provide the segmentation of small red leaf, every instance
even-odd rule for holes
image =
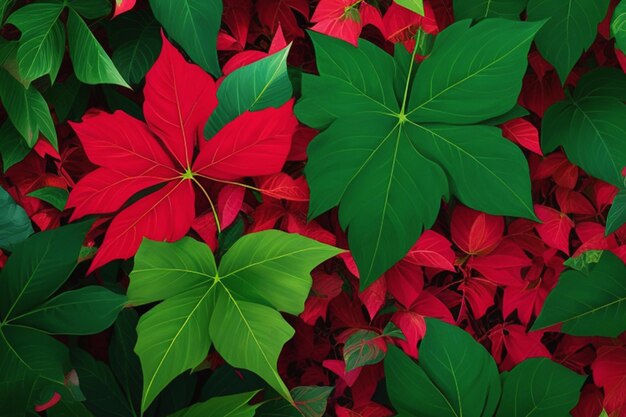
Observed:
[[[455,254],[451,247],[451,243],[443,236],[431,230],[426,230],[410,250],[405,258],[406,261],[416,265],[442,269],[445,270],[454,271]]]
[[[498,244],[502,237],[504,230],[504,221],[503,217],[493,216],[485,213],[479,212],[465,206],[459,205],[455,209],[452,215],[451,224],[451,237],[455,244],[464,252],[471,255],[483,254],[489,252]]]
[[[219,192],[217,202],[219,216],[221,228],[224,229],[231,225],[236,218],[242,207],[245,194],[245,188],[238,186],[227,184]]]
[[[135,6],[136,0],[115,0],[115,10],[113,16],[114,17],[115,17],[130,10]]]
[[[514,119],[505,123],[501,126],[504,137],[521,146],[539,155],[543,154],[541,150],[539,138],[539,133],[536,127],[528,121],[522,118]]]
[[[575,223],[565,214],[546,206],[536,204],[534,207],[537,215],[542,223],[534,225],[540,236],[549,246],[560,250],[569,255],[569,239],[570,233]]]

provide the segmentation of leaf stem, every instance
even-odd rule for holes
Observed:
[[[195,176],[201,177],[205,179],[206,179],[220,183],[238,186],[252,190],[262,193],[264,193],[264,190],[244,183],[234,182],[235,181],[222,180],[200,174],[195,174]]]

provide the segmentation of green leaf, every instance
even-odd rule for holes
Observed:
[[[253,371],[262,377],[286,398],[292,400],[276,369],[276,362],[282,346],[293,335],[293,331],[276,309],[299,314],[311,285],[310,270],[321,262],[339,253],[340,250],[303,237],[272,230],[243,236],[224,256],[218,270],[209,247],[188,237],[173,243],[144,241],[136,255],[128,295],[131,303],[142,304],[164,300],[141,317],[138,327],[138,339],[135,350],[140,358],[144,377],[142,411],[147,409],[158,393],[175,377],[186,370],[194,368],[204,360],[212,341],[223,358],[231,365]]]
[[[93,413],[95,417],[106,417],[110,416],[131,417],[135,415],[133,411],[121,390],[111,370],[106,364],[96,360],[89,354],[79,349],[74,349],[71,353],[71,361],[78,374],[81,389],[86,397],[85,405]]]
[[[23,325],[38,329],[51,334],[84,335],[99,333],[112,325],[126,302],[126,297],[112,292],[102,287],[94,286],[88,286],[77,290],[64,292],[41,305],[12,319],[11,322],[17,325]]]
[[[141,395],[142,381],[141,368],[138,356],[134,353],[133,349],[137,340],[136,328],[138,323],[138,315],[133,309],[127,308],[120,313],[114,325],[113,332],[109,349],[109,361],[111,369],[120,384],[129,403],[134,410],[139,410],[141,403]]]
[[[548,20],[536,36],[536,45],[543,57],[555,67],[562,82],[564,84],[570,72],[580,57],[592,44],[596,36],[598,24],[602,21],[607,12],[609,0],[528,0],[527,17],[530,21]]]
[[[91,32],[86,24],[78,14],[74,10],[70,10],[67,23],[70,55],[76,76],[82,82],[88,84],[114,84],[130,88],[102,47]]]
[[[76,402],[62,401],[46,411],[47,417],[95,417],[81,402]]]
[[[162,25],[170,37],[180,45],[194,62],[216,77],[221,75],[217,54],[217,35],[220,28],[222,12],[222,0],[150,0],[150,5],[155,17]]]
[[[343,353],[345,364],[345,368],[346,372],[367,365],[376,364],[384,359],[386,352],[386,342],[382,339],[381,335],[376,332],[368,330],[359,330],[349,337],[344,346]]]
[[[204,130],[204,134],[207,139],[212,137],[228,123],[246,111],[257,111],[269,107],[279,107],[292,97],[292,85],[288,75],[286,61],[291,46],[287,46],[283,49],[258,61],[240,68],[228,75],[222,82],[217,92],[218,104],[208,120]]]
[[[122,14],[113,20],[108,28],[109,39],[114,51],[112,57],[113,62],[125,80],[132,84],[137,84],[141,81],[157,59],[161,47],[160,26],[148,11],[139,10]]]
[[[610,29],[611,29],[611,35],[616,39],[616,45],[622,52],[626,51],[626,1],[621,0],[616,7],[614,11],[612,16]]]
[[[563,146],[568,159],[585,170],[588,174],[619,187],[623,187],[623,179],[621,172],[626,163],[626,106],[623,102],[626,97],[626,75],[618,73],[616,69],[602,69],[591,72],[582,77],[573,96],[550,107],[545,114],[542,123],[542,149],[547,153],[552,151],[559,145]]]
[[[33,147],[37,141],[40,131],[50,142],[57,149],[57,138],[54,123],[50,114],[47,103],[40,93],[32,86],[26,88],[6,71],[0,68],[0,98],[8,114],[10,120],[29,146]]]
[[[34,232],[29,217],[22,207],[18,205],[7,191],[0,187],[0,248],[10,249],[15,245],[20,243]]]
[[[413,80],[413,59],[399,49],[395,59],[367,41],[361,40],[358,48],[340,40],[319,34],[310,33],[315,46],[319,76],[304,74],[302,80],[302,97],[296,105],[296,114],[303,123],[322,131],[308,147],[309,161],[304,170],[311,190],[310,219],[338,205],[340,225],[348,231],[348,242],[360,273],[360,283],[362,291],[404,256],[425,229],[431,227],[438,215],[441,199],[448,200],[452,192],[466,205],[492,214],[522,216],[535,220],[530,193],[530,181],[526,159],[517,147],[502,137],[499,129],[487,126],[464,125],[490,121],[514,110],[527,64],[526,56],[534,34],[540,27],[540,23],[515,22],[502,19],[485,19],[471,28],[469,20],[456,23],[439,34],[431,54],[419,67]]]
[[[2,157],[2,162],[3,172],[6,172],[9,168],[23,160],[27,156],[31,149],[22,138],[19,132],[18,132],[10,121],[5,121],[0,128],[0,149],[0,153]]]
[[[84,238],[92,222],[81,222],[72,224],[55,229],[35,234],[19,244],[11,255],[0,273],[0,315],[4,321],[8,321],[19,315],[27,312],[42,302],[59,288],[66,280],[75,267]]]
[[[518,365],[510,372],[503,374],[503,387],[502,398],[495,417],[523,416],[530,417],[570,417],[570,412],[577,404],[581,389],[586,378],[546,358],[532,358],[524,361]]]
[[[55,187],[44,187],[28,193],[28,196],[37,198],[50,204],[58,210],[63,211],[69,195],[68,191],[66,189]]]
[[[17,57],[19,72],[21,78],[29,82],[49,73],[51,82],[54,83],[62,62],[65,52],[65,31],[59,18],[64,8],[64,3],[34,3],[19,9],[8,18],[7,22],[16,26],[21,32]]]
[[[326,411],[328,398],[335,387],[315,386],[300,386],[292,389],[291,394],[294,400],[296,407],[303,417],[320,417],[324,416]]]
[[[416,363],[395,346],[390,347],[385,360],[385,370],[387,389],[392,403],[399,415],[406,416],[435,417],[488,417],[493,415],[498,404],[501,391],[499,375],[495,362],[489,353],[467,333],[458,327],[433,319],[426,319],[427,325],[426,334],[419,348],[419,363]]]
[[[588,271],[588,268],[590,265],[598,263],[601,258],[603,251],[601,250],[591,250],[584,252],[578,256],[567,259],[563,264],[568,267],[580,271]]]
[[[569,270],[562,273],[556,286],[548,295],[540,315],[532,326],[532,330],[538,330],[562,323],[561,329],[563,333],[579,336],[597,336],[616,337],[626,329],[626,287],[623,279],[626,274],[626,267],[619,257],[608,251],[604,251],[599,262],[594,265],[590,265],[588,272],[582,271]]]
[[[5,12],[11,8],[14,2],[14,0],[0,0],[0,24],[4,23]]]
[[[249,401],[256,395],[258,391],[220,397],[215,397],[201,403],[197,403],[190,407],[170,415],[169,417],[253,417],[260,404],[248,405]]]
[[[80,120],[87,110],[88,101],[90,96],[90,90],[89,86],[80,82],[73,73],[61,83],[56,83],[49,89],[45,93],[46,100],[54,107],[56,115],[60,122],[64,122],[68,119],[73,120]]]
[[[423,0],[394,0],[397,4],[406,8],[422,16],[424,16],[424,9]]]
[[[69,7],[86,19],[97,19],[103,17],[107,15],[111,12],[111,2],[107,0],[68,0],[67,3]]]
[[[454,0],[453,5],[454,15],[456,20],[460,20],[470,18],[475,20],[479,20],[485,18],[498,17],[516,20],[520,20],[520,15],[526,7],[527,0]]]
[[[614,232],[626,223],[626,190],[621,190],[615,197],[613,201],[612,205],[609,211],[606,222],[606,229],[605,234],[607,235]]]

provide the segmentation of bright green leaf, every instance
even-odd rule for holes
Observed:
[[[548,19],[536,37],[536,44],[542,56],[555,67],[562,82],[564,84],[570,72],[580,57],[591,45],[596,37],[598,24],[603,20],[607,12],[609,0],[528,0],[527,17],[529,21],[538,21]]]
[[[260,404],[248,405],[249,401],[255,396],[257,392],[244,393],[221,397],[215,397],[203,402],[199,403],[170,415],[169,417],[253,417]]]
[[[150,5],[156,18],[162,25],[169,36],[181,46],[194,62],[216,77],[221,75],[217,54],[217,35],[220,28],[222,12],[222,0],[150,0]]]
[[[604,251],[598,263],[589,266],[588,271],[581,271],[569,270],[562,273],[555,288],[549,293],[539,316],[533,325],[532,330],[543,329],[562,322],[561,330],[564,333],[579,336],[597,336],[616,337],[626,329],[626,286],[623,281],[626,274],[626,266],[622,260],[609,251]]]
[[[0,248],[10,249],[15,245],[20,243],[34,232],[29,217],[22,207],[18,205],[9,193],[0,187]]]
[[[609,211],[606,222],[606,235],[612,233],[618,229],[623,225],[626,224],[626,190],[621,190],[615,197],[613,201],[612,205]]]
[[[28,193],[28,196],[37,198],[50,204],[58,210],[63,211],[69,195],[68,191],[66,189],[55,187],[44,187]]]
[[[210,117],[204,130],[205,138],[210,139],[222,128],[228,123],[246,111],[257,111],[269,107],[279,107],[292,97],[292,85],[288,75],[286,61],[291,46],[288,46],[281,50],[260,60],[240,68],[228,75],[222,82],[217,92],[218,104]]]
[[[98,42],[84,21],[74,10],[70,10],[67,23],[70,55],[76,76],[80,81],[89,84],[114,84],[126,87],[130,87],[128,85],[102,47]]]
[[[519,20],[522,12],[526,7],[527,0],[454,0],[453,5],[454,15],[456,20],[460,20],[470,18],[476,20],[493,17],[501,17],[515,20]]]
[[[613,14],[611,21],[611,35],[616,39],[616,45],[622,52],[626,51],[626,1],[622,0],[616,7]]]
[[[65,53],[65,31],[59,18],[64,8],[63,3],[34,3],[19,9],[8,18],[7,22],[16,26],[21,32],[19,47],[17,54],[17,58],[20,77],[25,80],[32,81],[46,74],[50,74],[51,83],[54,83]]]
[[[394,0],[397,4],[406,8],[422,16],[424,16],[424,9],[423,0]]]
[[[406,416],[435,417],[489,417],[493,415],[498,404],[501,391],[499,374],[495,362],[489,353],[465,331],[455,326],[433,319],[427,319],[427,330],[419,349],[419,363],[416,363],[395,346],[390,347],[385,360],[385,370],[387,389],[392,403],[399,415]]]

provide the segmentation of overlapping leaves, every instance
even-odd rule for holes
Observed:
[[[424,229],[431,227],[437,216],[441,199],[453,194],[470,207],[491,213],[535,218],[532,207],[527,163],[520,149],[502,138],[500,129],[479,123],[504,114],[514,107],[526,66],[526,55],[533,37],[542,23],[515,22],[502,19],[487,19],[471,27],[469,20],[457,22],[438,36],[431,54],[414,74],[412,59],[399,52],[393,57],[366,41],[361,40],[358,48],[332,38],[312,33],[320,76],[303,75],[302,98],[295,108],[300,121],[323,131],[308,147],[309,161],[305,171],[311,190],[310,217],[314,217],[338,205],[341,225],[347,229],[350,247],[360,272],[362,289],[366,287],[405,255]]]

